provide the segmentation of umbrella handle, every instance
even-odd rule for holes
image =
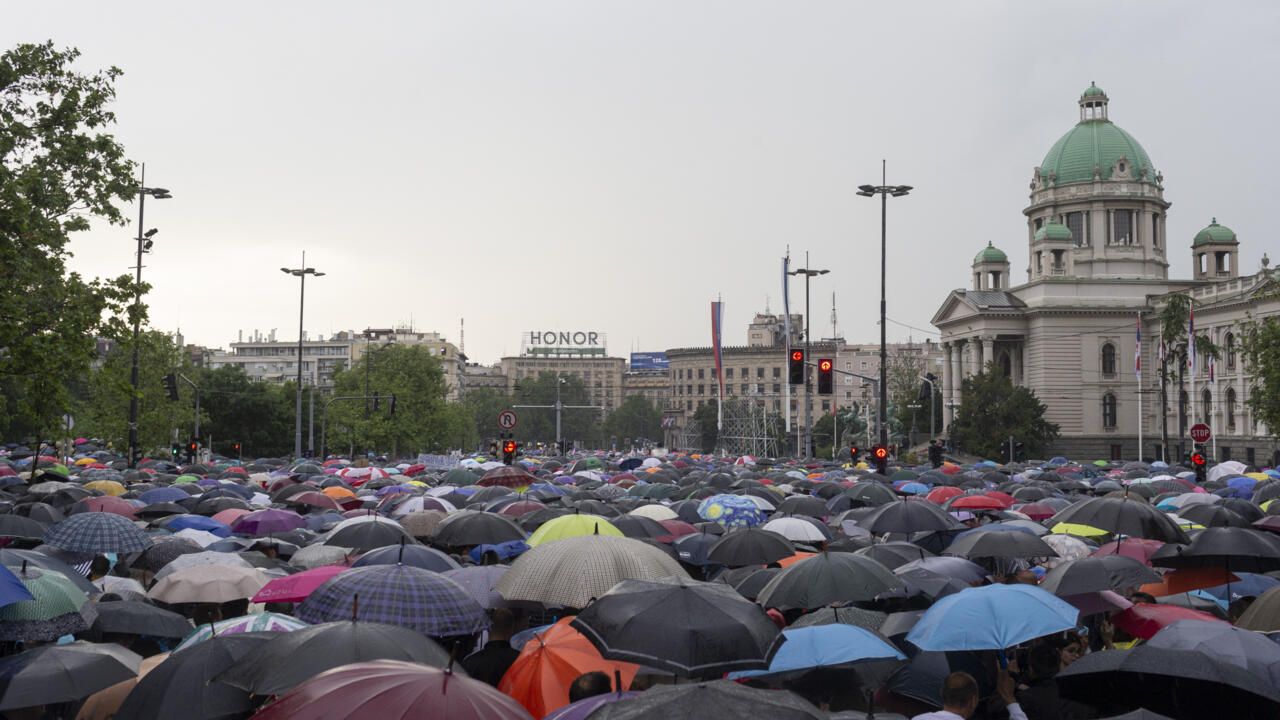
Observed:
[[[1008,659],[1004,649],[1000,649],[998,652],[998,660],[1000,669],[1003,671],[1008,669]]]

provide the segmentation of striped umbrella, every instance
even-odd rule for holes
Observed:
[[[488,626],[488,620],[483,608],[463,587],[437,573],[406,565],[374,565],[351,569],[330,579],[310,594],[298,608],[298,617],[313,624],[339,620],[354,620],[383,623],[412,629],[429,636],[442,637],[475,633]]]
[[[209,625],[202,625],[185,638],[174,650],[175,653],[214,637],[244,633],[263,632],[289,632],[309,626],[309,623],[288,615],[277,613],[261,613],[223,620]]]
[[[88,596],[65,577],[57,573],[28,567],[16,573],[34,599],[9,604],[0,609],[0,640],[19,641],[52,641],[64,635],[87,630],[98,615],[88,600]]]
[[[106,553],[131,553],[144,551],[152,545],[149,537],[130,520],[122,516],[105,512],[86,512],[73,515],[49,528],[45,535],[45,543],[64,551],[99,554]]]

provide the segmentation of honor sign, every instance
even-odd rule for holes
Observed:
[[[524,353],[534,355],[604,355],[606,351],[606,334],[594,331],[547,331],[533,331],[523,334]]]

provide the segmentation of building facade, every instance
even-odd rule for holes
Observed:
[[[1192,422],[1207,421],[1214,430],[1218,460],[1229,456],[1249,462],[1271,456],[1274,442],[1245,405],[1252,384],[1236,349],[1227,351],[1210,379],[1210,363],[1203,358],[1187,381],[1191,402],[1185,419],[1178,416],[1178,388],[1167,389],[1169,403],[1162,404],[1157,359],[1160,342],[1160,313],[1174,294],[1191,297],[1198,336],[1207,336],[1225,348],[1233,348],[1240,323],[1280,312],[1280,304],[1258,293],[1271,276],[1266,264],[1255,275],[1240,275],[1236,234],[1215,220],[1190,241],[1195,272],[1190,280],[1170,280],[1168,253],[1180,244],[1166,236],[1167,202],[1163,177],[1140,144],[1110,120],[1108,95],[1092,84],[1079,98],[1079,122],[1056,142],[1033,172],[1029,205],[1025,209],[1028,249],[1027,282],[1014,286],[1007,255],[990,243],[973,260],[970,288],[951,291],[931,321],[942,332],[944,423],[952,423],[960,405],[962,380],[993,364],[1016,384],[1032,389],[1047,408],[1047,419],[1060,427],[1061,436],[1049,452],[1079,458],[1161,458],[1163,419],[1171,425],[1168,458],[1174,461],[1190,448],[1189,441],[1180,439]]]
[[[522,350],[519,355],[505,357],[500,360],[501,374],[507,378],[507,394],[514,395],[517,386],[522,380],[535,378],[544,373],[577,377],[588,390],[590,404],[602,407],[605,413],[611,412],[623,402],[623,376],[628,366],[624,359],[608,355],[606,339],[603,333],[582,331],[536,331],[525,333],[522,338]]]

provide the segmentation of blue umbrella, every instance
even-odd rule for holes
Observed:
[[[1241,580],[1234,582],[1204,589],[1205,593],[1217,600],[1229,603],[1244,597],[1258,597],[1270,589],[1280,585],[1280,579],[1261,574],[1242,572],[1234,573]]]
[[[163,523],[164,527],[172,532],[176,532],[187,529],[193,529],[208,532],[218,537],[225,538],[230,537],[232,533],[229,527],[225,524],[204,516],[187,514],[174,516]]]
[[[943,598],[930,607],[908,634],[906,639],[923,650],[944,651],[979,650],[1002,650],[1030,640],[1077,627],[1078,609],[1048,592],[1030,585],[1018,584],[973,587]]]
[[[7,567],[0,565],[0,607],[7,606],[18,602],[31,600],[35,599],[31,592],[21,580]]]
[[[786,639],[773,658],[767,670],[731,672],[729,678],[734,679],[806,670],[822,667],[833,667],[874,660],[907,660],[903,654],[877,634],[861,627],[840,624],[784,629],[783,634]]]
[[[741,526],[748,527],[763,523],[765,519],[764,513],[755,502],[742,496],[725,494],[719,494],[707,498],[700,503],[697,509],[699,516],[705,520],[717,522],[726,527]]]
[[[906,482],[896,489],[898,492],[904,494],[915,494],[913,495],[927,494],[931,489],[929,486],[918,482]]]
[[[179,488],[170,486],[149,490],[140,494],[137,498],[147,504],[151,504],[169,502],[177,502],[192,498],[191,494]]]

